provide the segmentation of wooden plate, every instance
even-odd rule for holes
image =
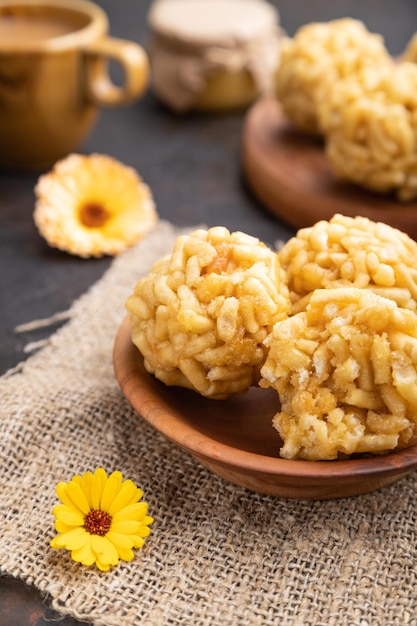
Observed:
[[[337,181],[331,173],[324,151],[323,142],[299,132],[284,115],[278,101],[272,98],[265,98],[256,102],[247,114],[244,125],[242,139],[242,165],[244,174],[250,187],[258,199],[271,211],[293,227],[298,228],[310,226],[322,219],[329,220],[336,212],[352,217],[363,216],[376,221],[382,221],[409,234],[413,239],[417,239],[417,202],[399,203],[391,196],[384,196],[369,192],[351,184]]]
[[[133,407],[148,423],[168,439],[191,454],[210,470],[228,481],[261,493],[288,498],[311,499],[327,499],[345,497],[368,492],[391,484],[403,477],[417,467],[417,446],[378,457],[326,462],[292,461],[281,459],[278,455],[281,442],[277,433],[271,425],[272,417],[278,409],[278,398],[274,391],[254,388],[243,395],[220,401],[206,399],[191,391],[164,385],[146,372],[141,355],[131,341],[130,324],[127,317],[116,335],[113,356],[115,374],[122,391]]]

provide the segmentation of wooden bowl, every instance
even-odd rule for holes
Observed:
[[[417,467],[417,446],[381,456],[338,461],[324,461],[316,462],[285,460],[278,457],[281,441],[277,432],[272,426],[272,418],[279,407],[277,394],[272,390],[253,388],[243,395],[220,401],[207,399],[191,391],[176,387],[168,387],[146,372],[141,354],[131,341],[130,321],[126,317],[115,338],[113,357],[115,374],[122,391],[133,407],[150,425],[175,444],[187,451],[207,468],[228,481],[257,492],[288,498],[309,499],[328,499],[345,497],[365,493],[391,484],[403,477]]]
[[[297,130],[284,114],[278,101],[270,96],[259,100],[251,107],[245,119],[242,136],[242,166],[244,177],[255,196],[274,214],[296,229],[311,226],[321,219],[330,220],[335,213],[340,213],[350,217],[363,216],[375,221],[384,222],[407,233],[413,239],[417,240],[417,202],[400,203],[391,195],[384,195],[371,192],[349,183],[336,180],[331,171],[324,150],[323,140],[309,136]]]

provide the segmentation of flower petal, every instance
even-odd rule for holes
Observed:
[[[140,502],[138,503],[131,504],[116,512],[113,516],[113,522],[125,521],[130,520],[135,520],[140,521],[146,515],[148,508],[148,504],[145,502]]]
[[[110,570],[111,566],[112,565],[100,563],[102,562],[97,558],[95,563],[99,570],[106,572]]]
[[[56,536],[52,538],[50,542],[50,547],[54,548],[55,549],[62,549],[65,547],[63,546],[62,546],[57,543],[57,538],[58,540],[59,536]]]
[[[107,482],[107,474],[103,468],[97,468],[94,473],[91,483],[91,502],[92,508],[97,510],[100,509],[100,504],[102,493],[104,487]]]
[[[110,531],[106,536],[113,544],[118,552],[119,558],[125,561],[129,561],[133,559],[134,553],[132,549],[135,543],[130,535],[126,535],[119,533],[115,533]]]
[[[118,533],[127,534],[135,534],[139,532],[141,528],[141,524],[139,521],[129,520],[125,520],[114,523],[114,519],[111,526],[111,531]]]
[[[131,561],[134,557],[134,553],[132,549],[126,549],[118,548],[117,551],[118,551],[119,559],[123,560],[124,561]]]
[[[62,503],[70,507],[72,507],[72,502],[68,494],[67,493],[67,483],[63,482],[59,482],[56,487],[56,494]]]
[[[57,505],[53,507],[53,513],[57,519],[67,525],[72,526],[83,526],[84,522],[84,518],[80,512],[76,510],[65,505]]]
[[[148,536],[149,536],[150,532],[151,532],[149,527],[147,526],[142,525],[140,529],[137,534],[139,534],[137,535],[144,538]]]
[[[122,473],[118,471],[114,471],[109,477],[103,489],[100,504],[100,509],[103,511],[108,512],[109,508],[119,491],[122,481]]]
[[[98,535],[91,535],[91,545],[92,549],[96,556],[102,564],[116,565],[119,560],[118,552],[116,548],[110,540],[106,537],[102,537]]]
[[[61,520],[56,519],[55,521],[55,525],[54,526],[56,531],[60,533],[68,532],[70,530],[74,528],[74,526],[69,526],[68,524],[64,524]]]
[[[134,542],[133,547],[138,548],[142,548],[145,542],[144,538],[137,535],[131,535],[133,542]]]
[[[96,559],[95,555],[92,550],[91,545],[91,536],[86,532],[86,540],[82,547],[78,549],[71,552],[71,558],[76,561],[88,566],[93,564]]]
[[[123,533],[117,533],[113,531],[109,531],[106,536],[115,546],[117,550],[122,549],[130,549],[133,545],[133,541],[131,535],[121,534]]]
[[[54,547],[61,548],[65,548],[69,550],[77,550],[81,548],[88,539],[86,536],[87,534],[85,530],[81,528],[74,528],[67,532],[61,534],[54,538]]]
[[[90,511],[90,506],[85,494],[81,486],[72,480],[67,484],[66,493],[69,497],[73,505],[85,515]]]
[[[136,486],[131,480],[127,480],[122,483],[119,491],[114,498],[108,509],[108,514],[113,515],[118,511],[131,503],[136,502],[142,497],[143,493]]]
[[[140,488],[136,488],[136,493],[132,495],[131,500],[126,504],[132,504],[137,502],[142,499],[143,495],[144,495],[142,490]]]
[[[90,509],[93,509],[91,495],[91,490],[93,475],[90,471],[84,473],[80,479],[80,485],[82,488],[87,499],[89,506]]]

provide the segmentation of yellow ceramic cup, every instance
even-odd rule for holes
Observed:
[[[110,37],[108,19],[102,8],[87,0],[0,0],[0,167],[7,168],[33,170],[50,167],[53,163],[76,149],[92,128],[100,106],[119,106],[133,101],[143,93],[148,83],[148,58],[142,47],[135,43]],[[109,74],[109,62],[114,62],[122,68],[122,85],[114,84]]]

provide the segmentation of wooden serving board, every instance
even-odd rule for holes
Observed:
[[[244,175],[253,193],[270,211],[295,228],[309,227],[321,219],[329,220],[336,212],[350,217],[363,216],[376,221],[384,222],[409,234],[413,239],[417,240],[417,201],[406,203],[399,203],[392,195],[385,196],[370,192],[354,185],[336,180],[331,171],[324,152],[324,145],[321,139],[309,136],[298,131],[283,113],[278,101],[272,97],[258,100],[248,112],[244,124],[242,142],[242,164]]]

